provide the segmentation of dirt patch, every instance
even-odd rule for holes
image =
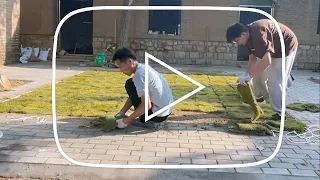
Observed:
[[[200,125],[202,124],[218,126],[223,126],[227,125],[228,121],[226,114],[222,114],[206,113],[197,112],[181,111],[176,111],[175,113],[168,118],[168,122],[175,123],[180,123],[192,125]]]
[[[315,83],[320,84],[320,79],[318,78],[311,77],[307,80],[309,80]]]
[[[12,87],[16,87],[21,86],[27,84],[31,82],[32,82],[34,81],[26,80],[19,80],[11,79],[9,80],[12,86]]]

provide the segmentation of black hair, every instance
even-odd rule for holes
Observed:
[[[136,57],[135,54],[129,49],[124,47],[122,48],[117,49],[112,59],[112,62],[116,62],[114,61],[119,60],[120,62],[124,62],[129,58],[135,61],[136,61]]]
[[[228,43],[232,43],[236,38],[240,37],[243,32],[248,32],[248,28],[244,25],[240,23],[236,23],[234,24],[227,29],[226,38]]]

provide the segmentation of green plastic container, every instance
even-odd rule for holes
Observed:
[[[106,62],[105,63],[106,56],[105,52],[100,52],[98,53],[94,53],[94,57],[95,63],[96,64],[99,66],[103,66]]]

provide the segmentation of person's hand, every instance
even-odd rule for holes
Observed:
[[[128,125],[129,124],[125,124],[123,120],[124,119],[119,119],[115,121],[117,122],[117,128],[122,129],[127,127]]]
[[[119,112],[114,116],[115,118],[116,119],[126,118],[127,117],[123,112]]]
[[[252,79],[248,73],[245,73],[245,74],[239,77],[238,82],[242,85],[246,85],[247,83],[248,82],[252,80]]]

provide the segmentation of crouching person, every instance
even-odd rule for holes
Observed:
[[[115,117],[117,118],[117,128],[125,128],[130,124],[147,128],[154,128],[159,126],[161,122],[165,121],[172,112],[174,107],[172,107],[163,112],[146,122],[145,121],[145,98],[149,99],[148,100],[148,114],[150,115],[165,107],[173,102],[173,97],[171,89],[168,84],[165,78],[159,73],[149,66],[148,69],[148,79],[149,97],[145,97],[145,65],[140,63],[136,59],[136,57],[132,51],[126,48],[119,48],[115,53],[113,57],[112,61],[120,70],[120,71],[129,76],[133,75],[133,77],[127,80],[125,86],[126,91],[128,95],[128,99],[123,107],[120,111]],[[125,113],[133,106],[135,111],[129,116],[125,116]]]

